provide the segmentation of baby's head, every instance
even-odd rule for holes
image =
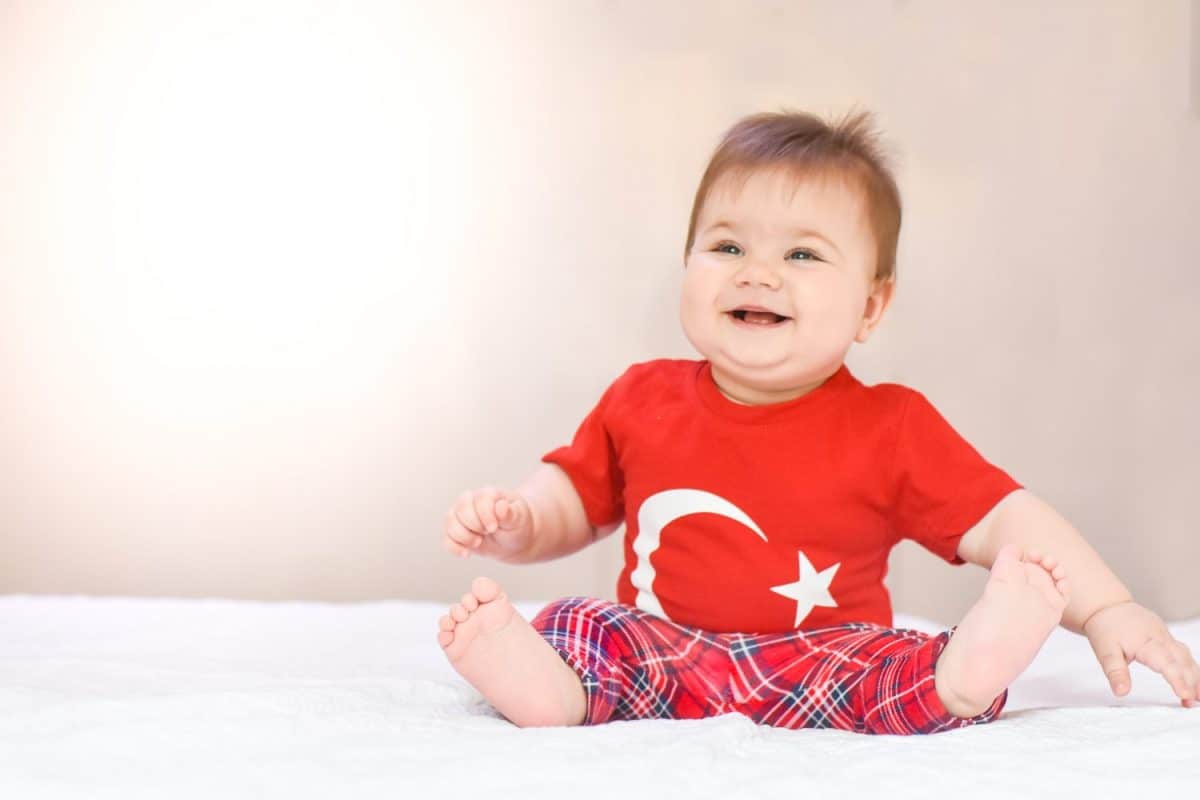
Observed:
[[[681,317],[686,337],[712,365],[713,378],[726,397],[747,404],[781,402],[808,393],[838,369],[853,342],[866,342],[891,300],[894,288],[896,251],[901,215],[899,192],[879,150],[868,112],[854,114],[831,124],[807,113],[761,113],[742,119],[729,130],[713,154],[696,193],[686,242]]]

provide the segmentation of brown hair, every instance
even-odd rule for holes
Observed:
[[[756,169],[776,167],[785,169],[797,178],[836,175],[853,180],[863,195],[869,223],[875,238],[877,251],[875,280],[886,280],[894,277],[896,269],[896,251],[901,219],[901,205],[899,191],[879,144],[871,112],[849,112],[841,119],[827,122],[812,114],[785,110],[779,113],[765,112],[743,117],[728,130],[712,155],[694,198],[685,248],[685,259],[693,244],[698,214],[713,184],[728,173],[738,173],[745,179]]]

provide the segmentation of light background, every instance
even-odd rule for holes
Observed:
[[[1057,507],[1090,539],[1142,602],[1172,618],[1200,614],[1196,507],[1200,342],[1195,323],[1200,290],[1200,2],[729,2],[235,2],[0,2],[0,592],[204,596],[270,599],[456,598],[475,574],[492,574],[521,599],[585,593],[611,597],[619,560],[618,537],[560,562],[520,567],[454,560],[440,548],[442,516],[460,490],[487,484],[516,485],[546,451],[566,441],[604,388],[632,361],[694,356],[677,323],[681,254],[691,194],[717,137],[742,114],[788,107],[838,114],[853,105],[875,109],[894,151],[905,204],[897,299],[876,338],[852,351],[848,365],[863,382],[897,381],[920,389],[982,453]],[[980,590],[983,570],[950,567],[908,544],[894,552],[890,580],[898,609],[952,622]]]

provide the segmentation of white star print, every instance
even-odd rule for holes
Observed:
[[[771,587],[771,591],[796,600],[797,607],[794,625],[798,628],[811,611],[814,606],[838,607],[828,590],[830,585],[840,565],[840,562],[818,573],[802,551],[798,551],[799,563],[799,573],[797,582]]]

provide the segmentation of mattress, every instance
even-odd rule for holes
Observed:
[[[1114,698],[1085,638],[1058,629],[1028,671],[1012,686],[1005,714],[992,724],[920,737],[868,736],[833,730],[781,730],[758,726],[738,714],[700,720],[625,721],[584,728],[518,729],[502,718],[448,666],[434,638],[442,604],[400,601],[342,604],[0,595],[0,798],[266,797],[319,798],[483,797],[493,798],[764,797],[928,797],[931,792],[955,792],[974,798],[1142,795],[1166,790],[1176,797],[1200,797],[1200,709],[1182,709],[1161,677],[1134,663],[1131,695]],[[1199,619],[1172,624],[1176,636],[1200,654]],[[899,615],[896,625],[936,632],[930,621]],[[542,603],[517,604],[529,618]]]

